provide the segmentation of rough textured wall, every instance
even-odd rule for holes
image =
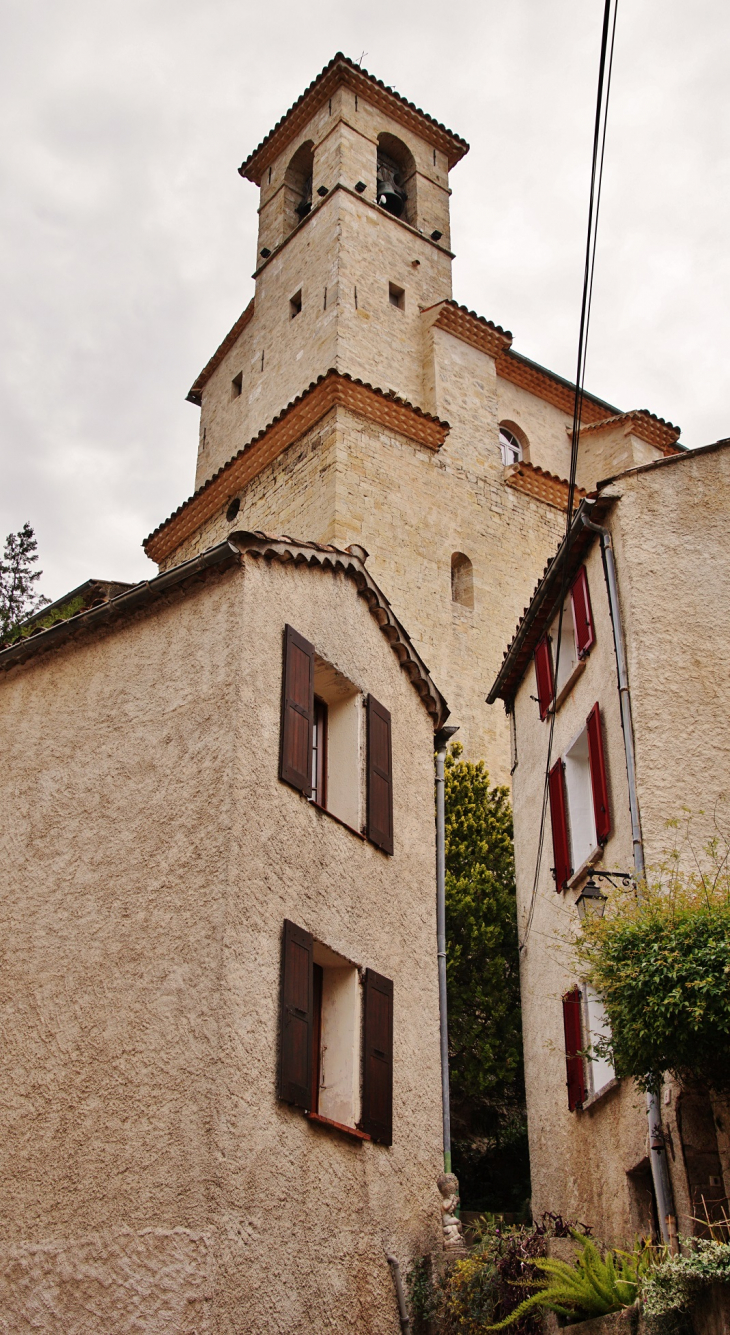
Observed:
[[[3,1192],[0,1307],[7,1331],[185,1333],[368,1331],[396,1335],[397,1313],[384,1245],[404,1260],[439,1237],[440,1096],[433,873],[432,736],[429,716],[352,583],[328,573],[248,560],[244,569],[205,583],[197,593],[16,671],[0,688],[3,764],[0,804],[6,823],[4,862],[14,870],[3,897],[2,1047],[0,1169]],[[394,1146],[357,1145],[313,1126],[275,1097],[281,926],[287,915],[351,960],[392,977],[395,991]],[[287,620],[315,642],[319,652],[392,710],[396,853],[390,859],[318,811],[277,779],[282,629]]]
[[[628,1081],[602,1095],[592,1107],[580,1113],[568,1110],[561,996],[579,980],[569,940],[579,921],[575,907],[579,887],[557,894],[551,868],[554,863],[549,809],[532,921],[528,932],[537,854],[550,720],[539,720],[534,669],[531,662],[515,701],[517,763],[513,777],[514,819],[519,936],[526,944],[521,952],[521,987],[533,1211],[553,1210],[590,1224],[598,1237],[615,1244],[628,1245],[638,1225],[627,1172],[645,1157],[646,1127],[643,1097]],[[559,709],[555,721],[552,763],[563,754],[582,728],[596,700],[601,706],[613,830],[598,865],[607,869],[633,868],[626,774],[612,632],[599,546],[594,544],[586,564],[597,639],[582,674]]]
[[[721,794],[727,794],[730,769],[730,686],[725,649],[730,640],[730,559],[726,520],[730,506],[730,452],[725,447],[715,452],[686,457],[644,473],[619,479],[613,488],[622,495],[617,510],[616,558],[626,633],[636,737],[637,773],[643,830],[649,861],[656,859],[667,844],[666,820],[681,815],[684,807],[696,814],[696,839],[712,832],[712,813]],[[728,802],[718,807],[718,818],[728,830]]]
[[[435,932],[432,735],[426,710],[350,581],[321,572],[247,562],[244,611],[248,632],[260,651],[246,660],[249,707],[236,749],[237,764],[232,778],[242,829],[231,850],[231,899],[225,938],[225,1019],[222,1026],[222,1098],[219,1123],[223,1197],[227,1211],[221,1264],[234,1304],[246,1302],[251,1329],[284,1332],[367,1330],[378,1335],[398,1331],[396,1302],[383,1248],[392,1248],[403,1263],[420,1246],[438,1241],[439,1211],[435,1182],[440,1166],[440,1082]],[[392,1147],[357,1145],[309,1123],[300,1112],[274,1100],[281,928],[285,916],[311,931],[317,939],[362,967],[372,967],[394,980],[394,1142]],[[287,620],[363,692],[371,692],[392,712],[393,726],[395,854],[392,859],[357,838],[276,779],[281,635]],[[244,833],[253,826],[258,831],[255,844]]]

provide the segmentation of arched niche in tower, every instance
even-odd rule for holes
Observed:
[[[314,159],[313,142],[309,139],[299,147],[291,159],[284,175],[285,204],[284,209],[284,236],[288,235],[312,209],[312,182]]]
[[[391,133],[383,132],[378,137],[377,166],[377,203],[388,212],[413,226],[417,223],[417,179],[415,159],[405,143]]]
[[[451,590],[452,602],[456,603],[471,610],[474,608],[474,597],[473,566],[471,561],[464,553],[456,551],[451,555]]]

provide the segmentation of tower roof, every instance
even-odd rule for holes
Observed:
[[[259,185],[266,169],[274,159],[297,135],[323,102],[331,96],[334,90],[344,84],[445,153],[450,170],[468,152],[469,146],[465,140],[366,71],[339,51],[238,169],[241,175]]]

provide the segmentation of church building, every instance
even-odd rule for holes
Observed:
[[[344,547],[356,542],[369,552],[369,566],[446,694],[468,756],[486,759],[493,781],[509,780],[509,738],[502,711],[486,708],[484,683],[497,673],[504,647],[564,529],[574,386],[513,350],[511,334],[451,299],[450,174],[469,149],[465,140],[338,53],[238,169],[259,191],[259,226],[254,297],[198,377],[187,397],[202,410],[194,494],[146,539],[145,551],[164,570],[220,541],[232,527],[283,532]],[[604,476],[677,452],[679,429],[643,410],[627,413],[586,394],[578,480],[581,496]]]
[[[0,906],[3,940],[0,1153],[3,1223],[0,1307],[10,1329],[86,1333],[143,1330],[150,1335],[313,1335],[326,1330],[395,1335],[405,1319],[390,1270],[442,1248],[452,1197],[444,1186],[435,889],[433,746],[449,717],[472,759],[486,759],[493,782],[510,780],[508,721],[483,699],[519,616],[564,530],[574,386],[513,350],[511,334],[451,299],[450,173],[469,148],[463,139],[339,53],[238,169],[260,191],[255,295],[189,390],[201,426],[194,491],[144,542],[160,573],[132,587],[92,579],[75,591],[78,610],[0,650],[0,799],[8,873]],[[679,430],[645,410],[622,412],[590,394],[584,400],[578,485],[582,497],[602,478],[677,455]]]

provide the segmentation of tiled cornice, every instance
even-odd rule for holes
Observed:
[[[446,154],[449,170],[468,152],[469,146],[466,141],[342,54],[338,52],[239,168],[240,174],[260,186],[264,171],[287,145],[293,141],[322,104],[343,84],[401,124]]]
[[[146,554],[153,560],[160,562],[264,468],[336,406],[342,406],[359,415],[434,451],[442,446],[450,425],[395,396],[331,368],[284,409],[273,421],[235,455],[147,538],[143,544]]]

